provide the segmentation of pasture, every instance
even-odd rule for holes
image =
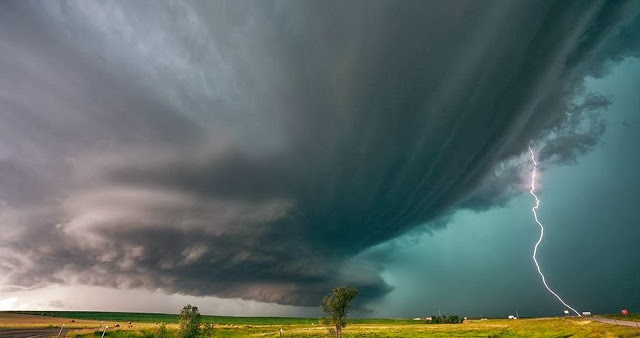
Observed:
[[[469,320],[462,324],[427,324],[423,322],[406,319],[353,319],[345,329],[343,337],[640,337],[640,329],[596,322],[587,318],[536,318],[513,320],[502,319],[476,320]],[[174,336],[178,329],[177,314],[118,313],[108,312],[43,312],[20,312],[0,312],[0,337],[10,329],[58,329],[65,323],[64,333],[68,337],[100,337],[104,325],[110,325],[105,337],[152,337],[158,322],[165,322],[170,335]],[[281,327],[285,337],[327,337],[326,327],[319,325],[317,318],[242,317],[203,316],[203,323],[215,323],[215,328],[205,333],[207,337],[278,337]]]

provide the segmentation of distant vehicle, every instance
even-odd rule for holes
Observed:
[[[582,315],[587,316],[591,316],[592,314],[591,312],[587,311],[583,312],[582,311]]]
[[[508,319],[517,319],[517,317],[512,315],[510,315],[509,314]]]

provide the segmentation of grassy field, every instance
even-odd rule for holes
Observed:
[[[471,320],[461,324],[425,324],[420,321],[388,319],[358,319],[351,321],[344,331],[344,337],[568,337],[640,337],[640,329],[629,327],[615,326],[581,318],[538,318],[533,319],[506,320],[498,319],[482,321]],[[102,333],[101,326],[110,325],[106,337],[152,337],[157,326],[156,322],[173,320],[166,326],[173,337],[179,328],[176,323],[177,315],[157,314],[88,312],[46,312],[49,316],[40,316],[41,312],[31,314],[0,312],[0,333],[2,328],[35,328],[58,327],[64,323],[66,328],[71,328],[68,337],[99,337]],[[245,317],[228,317],[206,316],[204,322],[216,322],[215,329],[207,334],[208,337],[277,337],[281,327],[285,337],[327,337],[326,328],[318,324],[318,320],[313,318]],[[112,330],[116,323],[121,325],[119,329]],[[127,328],[130,320],[133,327]]]
[[[600,317],[613,319],[620,320],[639,321],[640,321],[640,313],[632,313],[626,316],[621,314],[611,314],[599,315]]]

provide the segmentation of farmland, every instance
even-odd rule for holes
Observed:
[[[640,337],[640,328],[625,327],[596,322],[586,318],[537,318],[513,320],[499,319],[481,320],[469,320],[462,324],[450,324],[432,325],[419,321],[404,319],[352,319],[344,332],[344,337],[570,337]],[[65,333],[70,337],[99,337],[105,324],[110,327],[105,336],[110,337],[152,337],[158,322],[165,322],[170,333],[176,334],[178,327],[176,314],[167,314],[96,312],[43,312],[0,312],[0,338],[4,329],[53,329],[65,324]],[[318,318],[241,317],[203,316],[203,323],[215,323],[215,328],[206,334],[211,337],[277,337],[281,327],[285,337],[326,337],[326,328],[318,323]],[[114,329],[117,323],[120,328]]]

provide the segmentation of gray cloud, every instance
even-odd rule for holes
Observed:
[[[356,284],[367,301],[391,290],[380,276],[378,266],[351,258],[367,248],[396,237],[444,215],[458,207],[484,209],[503,203],[515,192],[520,173],[517,159],[533,139],[543,143],[541,158],[568,163],[594,145],[604,130],[596,114],[610,101],[594,94],[581,100],[583,79],[623,53],[612,40],[629,37],[625,28],[638,22],[632,2],[457,2],[453,4],[413,2],[222,2],[147,4],[143,3],[70,1],[52,3],[3,3],[0,18],[0,70],[0,158],[1,237],[3,284],[36,287],[53,283],[156,289],[171,293],[239,298],[298,305],[317,305],[323,293],[338,284]]]
[[[535,144],[531,144],[537,155],[537,159],[540,163],[542,171],[550,166],[560,164],[576,164],[579,157],[590,151],[600,140],[606,129],[602,114],[612,103],[611,99],[598,94],[590,93],[581,96],[578,102],[572,102],[565,107],[562,121],[553,127],[542,131]],[[481,185],[466,198],[456,205],[459,208],[466,208],[474,210],[486,210],[498,206],[504,206],[511,198],[520,193],[529,185],[530,160],[530,156],[527,151],[523,156],[515,157],[503,161],[496,165],[493,171],[487,175]]]
[[[548,137],[546,137],[544,147],[540,149],[539,157],[541,161],[551,162],[572,163],[576,162],[577,157],[584,154],[591,148],[596,145],[605,131],[606,126],[599,113],[611,104],[611,100],[603,96],[594,94],[591,94],[584,97],[581,102],[572,104],[568,108],[566,118],[559,126],[551,130]]]

